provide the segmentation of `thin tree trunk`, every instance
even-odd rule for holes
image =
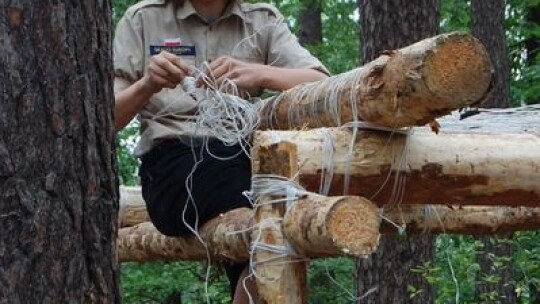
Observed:
[[[483,107],[505,108],[509,106],[510,78],[510,63],[506,43],[505,33],[506,33],[504,21],[505,11],[505,1],[499,0],[471,0],[472,20],[472,34],[476,37],[484,44],[490,55],[495,72],[495,81],[492,93],[484,102]]]
[[[378,287],[377,292],[357,302],[360,303],[430,303],[434,302],[433,288],[420,275],[409,271],[427,262],[434,259],[434,236],[426,234],[399,239],[383,236],[378,251],[367,259],[358,261],[357,265],[358,289],[358,297],[373,287]],[[383,50],[394,50],[428,37],[436,35],[439,29],[440,9],[440,0],[422,0],[418,1],[398,0],[381,1],[377,0],[357,0],[360,13],[361,41],[361,62],[365,63],[375,59]],[[407,289],[409,285],[422,292],[411,298]]]
[[[0,15],[0,228],[0,303],[120,303],[119,268],[115,256],[115,246],[118,198],[114,150],[114,133],[111,107],[113,103],[111,45],[111,1],[21,1],[2,1]]]
[[[425,263],[432,260],[435,255],[434,236],[426,234],[411,236],[398,236],[392,237],[383,235],[377,251],[366,259],[357,259],[358,297],[367,296],[357,302],[359,303],[432,303],[434,299],[434,289],[418,272],[411,272],[412,269],[417,269]],[[376,288],[375,292],[369,294],[372,288]],[[412,288],[418,292],[414,293]]]
[[[525,41],[526,45],[527,53],[527,64],[530,65],[534,64],[536,61],[536,57],[540,51],[540,42],[538,39],[538,35],[532,35]],[[540,4],[537,4],[529,8],[526,17],[527,23],[530,28],[535,28],[540,27]]]
[[[476,298],[481,303],[495,303],[506,304],[517,303],[517,297],[514,288],[513,254],[514,250],[512,240],[513,233],[509,233],[496,236],[487,236],[480,238],[483,244],[483,248],[477,252],[477,261],[480,266],[479,277],[477,277],[476,290]]]
[[[322,42],[322,22],[321,15],[322,11],[321,6],[319,0],[302,0],[300,4],[301,5],[301,9],[299,17],[299,32],[298,39],[300,43],[305,46],[308,45],[318,44]]]
[[[510,86],[510,63],[506,44],[505,15],[506,6],[505,1],[497,0],[471,0],[472,20],[472,32],[486,47],[489,54],[495,71],[494,75],[495,80],[492,92],[484,102],[483,106],[490,107],[504,108],[509,106]],[[480,266],[476,288],[476,299],[484,303],[496,303],[507,304],[516,303],[516,295],[514,291],[512,255],[513,255],[512,232],[496,238],[490,237],[480,237],[484,249],[477,254],[477,260]]]
[[[539,39],[538,30],[540,27],[540,3],[536,2],[538,3],[533,6],[528,8],[528,10],[526,18],[527,22],[527,26],[531,29],[533,29],[535,34],[529,34],[530,36],[526,39],[525,43],[527,52],[527,62],[526,60],[527,67],[531,67],[535,65],[538,61],[538,55],[540,51],[540,43]],[[533,100],[526,100],[526,103],[531,104],[536,104],[540,103],[540,96],[536,95]]]

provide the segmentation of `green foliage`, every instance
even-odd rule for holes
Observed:
[[[139,165],[139,160],[132,155],[138,138],[138,124],[132,123],[117,134],[117,155],[120,183],[124,185],[134,185],[138,184],[137,169]]]
[[[123,303],[130,304],[135,304],[180,303],[179,299],[180,297],[183,304],[192,304],[207,303],[207,295],[210,304],[223,304],[230,303],[229,290],[229,285],[224,275],[218,275],[212,270],[209,276],[207,288],[206,286],[206,266],[193,262],[153,262],[151,263],[126,263],[122,264],[122,281]]]
[[[356,281],[355,276],[355,265],[354,261],[348,258],[333,258],[335,259],[316,260],[310,263],[310,267],[308,273],[309,299],[309,303],[314,304],[324,304],[328,303],[339,304],[347,304],[352,302],[355,296],[354,294]]]
[[[538,42],[540,39],[540,24],[531,22],[526,18],[528,10],[535,6],[540,6],[540,0],[508,0],[508,18],[506,19],[507,37],[507,42],[511,60],[512,70],[511,102],[513,106],[536,103],[540,103],[540,52],[537,52],[536,58],[528,58],[526,50],[526,41],[530,39]]]
[[[455,31],[466,32],[470,32],[471,21],[470,10],[470,1],[458,0],[460,1],[450,1],[442,1],[441,18],[441,32],[450,32]]]
[[[123,15],[126,10],[131,6],[136,3],[140,1],[137,0],[113,0],[113,10],[112,8],[113,16],[113,24],[117,24],[117,23]]]

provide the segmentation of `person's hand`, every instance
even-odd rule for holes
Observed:
[[[174,89],[189,73],[189,68],[180,58],[175,55],[165,51],[163,51],[156,55],[152,56],[146,69],[145,75],[142,77],[143,85],[149,92],[156,93],[160,91],[164,88],[169,88]]]
[[[226,56],[218,58],[209,65],[207,73],[216,79],[216,84],[221,87],[225,82],[225,87],[227,90],[226,81],[231,81],[236,85],[241,95],[246,95],[244,93],[255,94],[260,90],[262,81],[262,74],[265,66],[260,64],[248,63]]]

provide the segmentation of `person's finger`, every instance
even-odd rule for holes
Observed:
[[[227,82],[231,82],[235,84],[236,86],[235,79],[239,76],[237,72],[235,71],[228,71],[230,72],[223,73],[220,77],[216,79],[216,84],[219,86]]]
[[[175,55],[165,51],[162,51],[160,54],[168,60],[174,65],[181,70],[187,75],[190,73],[190,68],[182,59]]]
[[[157,75],[163,78],[167,78],[168,76],[168,72],[159,65],[154,62],[151,62],[148,67],[148,72],[153,75]]]
[[[166,88],[174,89],[177,85],[177,83],[175,83],[169,80],[168,78],[157,75],[154,75],[154,81],[158,83],[163,87]]]
[[[163,56],[156,56],[153,61],[162,69],[166,71],[167,75],[166,77],[172,81],[178,83],[186,76],[186,74],[183,70],[179,68],[166,58]]]
[[[148,73],[145,77],[145,83],[153,90],[157,92],[164,88],[174,88],[176,85],[171,82],[165,77],[162,76],[157,73],[151,72],[152,73]]]
[[[210,70],[210,75],[216,79],[221,77],[222,75],[227,73],[231,71],[235,68],[235,62],[232,58],[228,57],[220,57],[209,66]]]
[[[231,58],[224,56],[220,56],[222,57],[219,57],[210,63],[207,67],[209,71],[215,70],[217,67],[223,65],[225,61],[227,61]]]

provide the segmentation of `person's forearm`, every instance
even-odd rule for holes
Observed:
[[[322,72],[314,69],[295,69],[266,66],[262,74],[261,85],[264,89],[279,91],[286,90],[302,83],[318,81],[327,78],[328,76]]]
[[[118,131],[124,128],[146,104],[154,93],[151,89],[144,85],[142,78],[126,89],[115,94],[115,126]]]

